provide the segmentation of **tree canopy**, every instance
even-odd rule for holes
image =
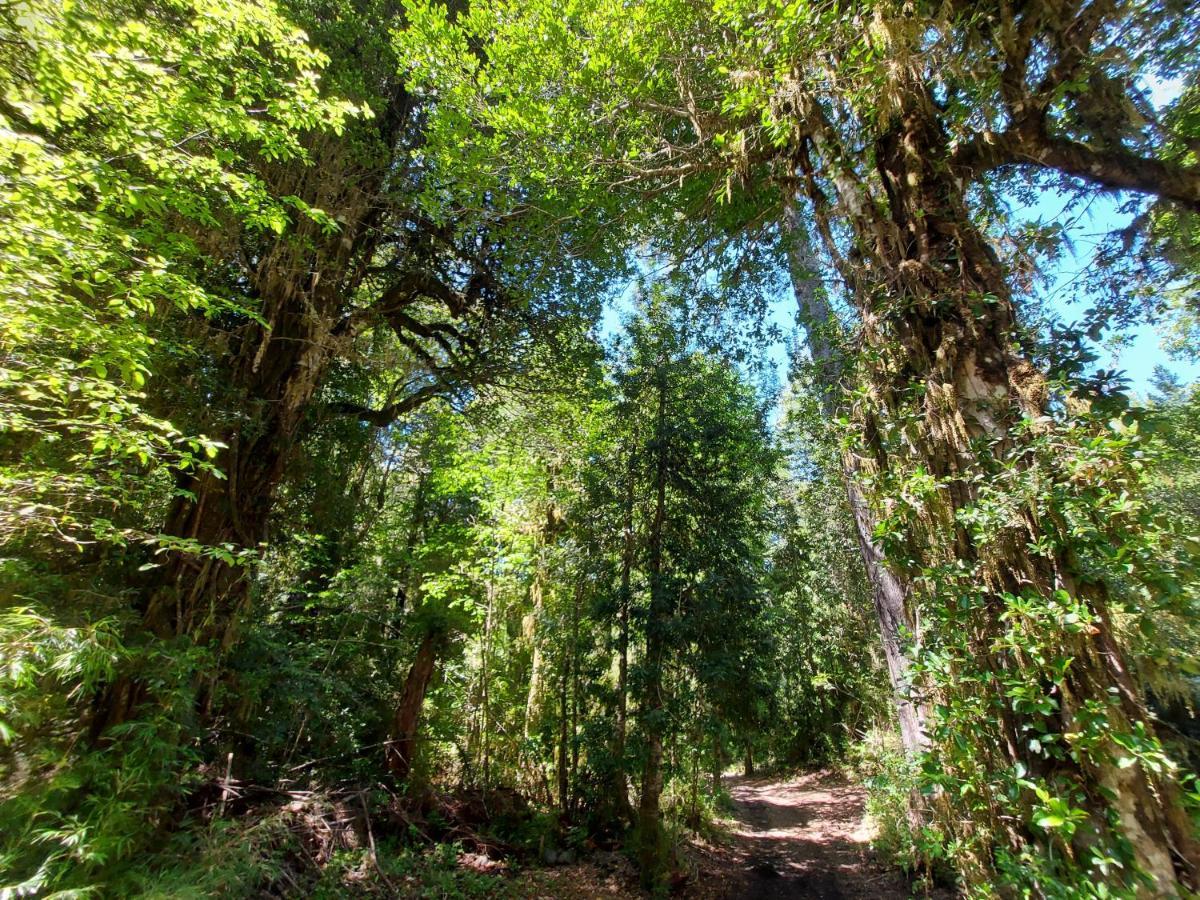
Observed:
[[[833,767],[865,787],[875,853],[925,889],[981,897],[1185,897],[1200,889],[1197,574],[1196,322],[1200,316],[1200,16],[1178,0],[1028,0],[1012,3],[803,0],[507,0],[486,4],[424,0],[14,1],[0,15],[0,896],[372,896],[539,895],[538,867],[628,860],[627,892],[697,892],[717,857],[728,897],[747,889],[728,854],[731,773]],[[1132,381],[1111,360],[1119,347],[1158,341],[1174,366]]]

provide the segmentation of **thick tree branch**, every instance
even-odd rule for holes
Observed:
[[[396,300],[422,296],[442,302],[452,317],[459,318],[467,311],[468,301],[464,295],[426,270],[418,269],[405,274],[395,295]],[[389,294],[385,294],[378,305],[385,313],[392,308],[396,308],[396,304],[385,305]]]
[[[957,149],[950,160],[956,170],[969,178],[1006,165],[1034,165],[1059,171],[1063,174],[1081,178],[1110,190],[1129,190],[1166,199],[1200,213],[1200,169],[1178,165],[1118,148],[1100,150],[1070,139],[1051,136],[1031,128],[1015,128],[1000,134],[985,134]]]
[[[425,269],[413,269],[404,273],[371,305],[354,310],[343,318],[334,329],[335,336],[352,335],[380,314],[390,319],[423,297],[441,302],[453,318],[460,318],[465,314],[472,302],[471,297],[455,289]]]
[[[398,337],[403,338],[405,334],[418,336],[434,341],[452,361],[456,360],[457,355],[463,348],[478,349],[478,341],[468,334],[464,334],[449,324],[440,322],[424,323],[400,311],[392,311],[387,316],[387,320]]]
[[[423,386],[405,397],[380,409],[375,409],[347,402],[332,403],[329,408],[340,414],[355,416],[362,421],[381,428],[386,427],[394,422],[401,416],[417,409],[425,403],[448,392],[448,387],[440,382]]]
[[[1037,104],[1040,109],[1045,110],[1059,87],[1078,76],[1085,61],[1094,56],[1093,42],[1098,31],[1116,7],[1113,0],[1093,0],[1085,7],[1077,3],[1065,18],[1069,23],[1066,27],[1052,32],[1052,38],[1057,45],[1058,58],[1045,74],[1036,90]]]

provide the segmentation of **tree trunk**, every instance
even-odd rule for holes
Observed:
[[[558,804],[564,819],[569,812],[569,727],[568,688],[570,673],[570,658],[564,651],[560,668],[559,697],[559,729],[557,770],[558,778]]]
[[[503,550],[498,544],[495,550],[486,587],[486,605],[484,631],[481,653],[479,685],[481,732],[480,736],[482,771],[482,784],[485,794],[490,789],[491,773],[491,737],[492,725],[490,711],[490,694],[489,689],[491,677],[490,665],[492,634],[494,626],[495,607],[498,590],[497,585],[496,562]]]
[[[614,765],[612,790],[618,814],[628,823],[634,820],[625,767],[628,709],[628,680],[630,609],[632,598],[631,577],[636,547],[634,529],[635,457],[631,451],[628,468],[624,506],[623,541],[618,606],[616,713],[612,752]]]
[[[142,625],[153,638],[167,640],[183,637],[214,652],[214,663],[236,642],[238,623],[249,603],[249,572],[268,533],[270,514],[293,446],[330,358],[330,321],[292,315],[282,309],[272,329],[253,328],[259,345],[248,342],[230,364],[230,378],[253,426],[223,433],[226,446],[213,461],[223,477],[205,472],[180,477],[177,496],[162,528],[162,534],[240,557],[232,562],[207,554],[170,550],[163,554],[164,561],[151,575],[142,596]],[[147,695],[147,687],[135,672],[119,678],[101,696],[91,730],[95,738],[130,718]],[[206,688],[219,670],[215,664],[207,671],[208,682],[197,684],[198,712],[202,721],[211,715],[212,691]]]
[[[713,745],[711,779],[712,793],[714,797],[718,795],[725,766],[724,749],[720,732],[718,729],[713,736]]]
[[[751,742],[747,741],[745,745],[744,760],[744,773],[745,777],[754,777],[756,773],[755,770],[753,754],[753,746]]]
[[[552,467],[548,477],[547,488],[548,499],[545,509],[545,519],[535,545],[533,578],[530,587],[531,612],[523,618],[523,633],[531,648],[531,667],[526,702],[523,730],[524,737],[528,740],[538,726],[541,705],[543,654],[537,636],[537,628],[543,614],[545,603],[545,592],[549,583],[546,555],[555,543],[563,523],[561,513],[553,499],[555,471]]]
[[[915,620],[910,612],[908,591],[899,577],[890,571],[874,538],[875,517],[854,479],[853,473],[846,471],[846,486],[849,505],[854,519],[856,536],[869,578],[900,731],[902,747],[907,755],[913,756],[927,747],[925,727],[927,708],[924,702],[914,701],[911,695],[915,688],[910,673],[913,657],[920,645]]]
[[[905,645],[918,643],[915,622],[909,610],[908,589],[900,576],[890,570],[874,537],[875,517],[857,485],[855,460],[849,454],[843,458],[843,477],[858,544],[871,590],[904,750],[911,757],[925,747],[924,721],[926,717],[924,707],[911,699],[911,656]],[[818,278],[818,264],[812,243],[789,191],[785,197],[783,227],[784,246],[800,323],[804,329],[819,381],[822,411],[831,420],[836,416],[840,379],[847,366],[840,347],[841,330]]]
[[[923,84],[902,75],[897,83],[898,109],[876,139],[874,158],[886,197],[876,199],[836,152],[836,135],[814,103],[807,109],[817,149],[824,151],[862,261],[849,281],[860,310],[868,361],[863,370],[869,392],[855,410],[865,442],[863,463],[890,497],[931,477],[938,486],[911,512],[899,511],[912,570],[943,581],[923,599],[942,619],[941,647],[971,645],[958,659],[971,678],[943,678],[938,688],[951,701],[980,703],[985,711],[965,719],[945,719],[933,750],[949,774],[986,791],[1014,770],[1038,779],[1083,808],[1087,823],[1072,833],[1058,830],[1057,819],[1036,813],[1040,800],[1024,789],[1017,805],[999,790],[988,799],[1011,812],[990,822],[996,836],[979,853],[1036,851],[1045,860],[1088,857],[1097,840],[1105,852],[1121,853],[1127,841],[1135,864],[1154,880],[1157,895],[1176,894],[1180,878],[1193,886],[1200,855],[1170,777],[1157,775],[1116,746],[1107,736],[1154,733],[1113,632],[1103,584],[1088,583],[1063,532],[1051,519],[1055,512],[1029,503],[1008,513],[1007,524],[979,544],[967,523],[990,477],[1006,474],[998,459],[1019,467],[1041,465],[1034,453],[1049,395],[1045,378],[1018,349],[1015,309],[1001,264],[967,211],[962,185],[953,177],[946,158],[949,141],[939,122],[936,103]],[[1005,642],[1015,599],[1032,596],[1044,603],[1058,592],[1087,609],[1089,627],[1065,633],[1047,651],[1070,662],[1052,682],[1042,664]],[[1098,743],[1050,755],[1032,735],[1071,736],[1090,726]],[[954,743],[963,741],[972,748],[972,767],[983,767],[989,781],[954,767]],[[1030,686],[1043,698],[1037,708],[1009,701],[1015,685]],[[949,816],[956,831],[979,813]],[[814,206],[827,202],[809,179]],[[1088,725],[1103,715],[1103,729]],[[957,803],[955,790],[944,801]]]
[[[582,582],[578,582],[575,589],[572,616],[571,688],[570,761],[570,779],[572,786],[577,785],[581,744],[579,736],[579,726],[581,693],[579,655],[581,651],[579,637],[580,615],[580,604],[582,596]],[[578,789],[573,787],[570,797],[568,812],[573,817],[578,801]]]
[[[377,242],[381,174],[365,171],[348,158],[340,141],[328,136],[314,139],[312,166],[268,167],[265,175],[274,194],[299,196],[342,223],[338,234],[329,235],[307,218],[298,218],[294,231],[264,247],[248,280],[251,295],[259,301],[258,318],[229,333],[229,351],[215,363],[224,393],[214,401],[216,419],[208,425],[225,445],[212,462],[221,475],[205,472],[181,475],[161,532],[164,536],[236,556],[235,562],[181,548],[166,551],[140,593],[138,607],[146,633],[158,640],[186,637],[216,654],[206,681],[211,686],[219,670],[219,658],[236,642],[238,622],[249,601],[249,573],[267,535],[276,493],[323,378],[344,337],[335,333],[342,309],[360,285]],[[96,740],[113,726],[128,720],[149,692],[138,673],[126,673],[100,693],[90,730]],[[199,720],[210,717],[212,692],[197,683]],[[399,131],[399,120],[387,126]]]
[[[639,866],[643,884],[651,888],[659,883],[665,866],[665,839],[661,821],[660,800],[663,787],[663,742],[665,707],[662,684],[666,652],[666,633],[671,611],[664,570],[664,537],[668,467],[665,372],[660,370],[655,434],[656,456],[654,513],[649,532],[647,569],[650,581],[650,608],[647,624],[644,694],[639,712],[646,743],[639,811]]]
[[[426,694],[433,677],[442,641],[442,635],[431,631],[423,637],[405,682],[400,701],[394,713],[390,739],[385,746],[385,755],[388,768],[397,783],[404,783],[409,776],[415,755],[417,735],[421,712]]]
[[[524,637],[531,647],[531,661],[523,727],[523,734],[526,740],[530,739],[538,725],[541,708],[543,656],[537,633],[538,626],[544,611],[545,568],[542,556],[542,547],[535,548],[534,570],[530,588],[531,611],[523,619],[523,631]]]
[[[694,717],[693,723],[694,727],[689,735],[692,767],[690,782],[690,820],[694,827],[699,820],[698,813],[699,796],[701,779],[700,770],[702,739],[702,733],[697,726],[700,720],[700,710],[695,708],[691,711]]]

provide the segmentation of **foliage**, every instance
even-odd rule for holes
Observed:
[[[0,10],[0,849],[3,895],[489,894],[501,883],[458,866],[453,839],[557,861],[598,845],[636,850],[644,886],[661,891],[688,835],[712,832],[724,772],[740,757],[767,765],[829,764],[855,752],[887,856],[940,877],[954,867],[968,895],[1122,896],[1200,888],[1200,845],[1191,826],[1200,733],[1196,726],[1196,390],[1162,376],[1146,410],[1130,403],[1121,373],[1096,369],[1103,335],[1166,321],[1186,355],[1196,308],[1197,27],[1178,2],[978,4],[583,0],[448,4],[414,0],[131,0],[114,4],[20,0]],[[1115,190],[1120,226],[1092,255],[1081,325],[1065,325],[1051,297],[1077,228],[1028,218],[1050,190],[1074,214]],[[321,797],[334,789],[362,805],[364,834],[312,855],[303,809],[247,797]],[[790,287],[806,341],[781,394],[764,374],[770,301]],[[887,739],[898,703],[904,751]],[[1173,84],[1156,108],[1146,86]]]
[[[244,160],[248,152],[302,167],[306,160],[299,133],[316,129],[339,130],[353,106],[320,97],[317,78],[326,60],[272,6],[181,1],[143,4],[12,3],[3,8],[5,74],[0,161],[4,187],[0,199],[0,304],[4,449],[0,535],[7,543],[42,534],[69,541],[153,539],[147,523],[114,515],[126,503],[158,502],[171,487],[171,471],[209,469],[217,448],[211,439],[182,431],[147,404],[145,391],[163,344],[157,329],[170,309],[213,317],[242,308],[243,299],[206,290],[202,275],[209,249],[204,232],[235,220],[254,231],[281,232],[296,215],[335,225],[294,198],[273,196]]]
[[[567,145],[555,188],[586,203],[598,189],[668,195],[684,210],[698,193],[769,219],[801,193],[857,322],[856,358],[841,386],[850,434],[844,452],[857,463],[886,557],[912,584],[911,619],[921,624],[917,689],[935,704],[924,786],[945,798],[938,813],[970,885],[1054,894],[1083,879],[1103,878],[1130,892],[1147,877],[1166,890],[1179,876],[1163,845],[1195,846],[1180,800],[1177,766],[1163,754],[1137,689],[1128,682],[1126,655],[1146,674],[1165,659],[1156,619],[1189,614],[1178,583],[1191,579],[1188,563],[1144,501],[1140,452],[1126,427],[1083,412],[1078,366],[1061,366],[1067,389],[1049,384],[1026,349],[1010,273],[1000,266],[984,230],[1005,215],[995,193],[1018,165],[1041,167],[1044,178],[1084,178],[1086,190],[1130,188],[1182,209],[1195,209],[1196,172],[1187,160],[1189,93],[1172,105],[1166,129],[1152,123],[1136,83],[1143,74],[1176,69],[1197,35],[1173,9],[1118,6],[958,8],[873,3],[849,13],[833,3],[681,3],[662,0],[631,13],[618,4],[584,3],[565,16],[546,4],[516,4],[451,21],[421,6],[421,36],[453,62],[434,73],[454,91],[446,113],[491,125],[497,143],[536,171],[551,172],[543,148]],[[497,46],[483,68],[463,51],[485,33]],[[654,240],[671,247],[672,229],[638,221]],[[417,71],[428,71],[428,57],[413,51]],[[512,51],[536,45],[534,63]]]
[[[256,896],[268,891],[297,892],[316,898],[402,896],[418,898],[477,898],[509,895],[508,888],[498,876],[474,872],[457,865],[461,847],[446,842],[429,847],[407,846],[388,837],[373,850],[368,847],[320,848],[318,835],[308,832],[302,816],[286,810],[273,810],[235,821],[219,820],[179,836],[173,843],[171,855],[134,870],[119,885],[124,896],[143,898],[198,898],[218,896]],[[312,857],[312,845],[317,843],[317,853],[329,856],[319,868]]]
[[[780,680],[775,692],[779,706],[773,714],[792,724],[790,730],[772,730],[772,737],[788,741],[774,752],[792,764],[824,764],[838,761],[866,728],[891,716],[877,688],[883,664],[878,645],[878,625],[871,620],[872,600],[853,535],[853,525],[829,429],[819,413],[819,396],[803,391],[804,381],[797,379],[785,401],[781,432],[789,451],[787,472],[775,497],[774,545],[770,557],[769,587],[773,606],[770,625],[777,647],[771,668]]]
[[[170,647],[131,648],[123,644],[118,622],[109,619],[67,628],[33,610],[19,608],[6,612],[0,623],[0,636],[8,654],[1,684],[0,709],[5,746],[3,758],[4,790],[0,797],[0,820],[5,836],[0,861],[6,880],[0,889],[18,896],[60,891],[88,891],[111,876],[164,818],[188,784],[195,781],[196,747],[177,723],[188,720],[189,680],[203,662],[203,653]],[[87,725],[76,717],[79,702],[112,678],[115,668],[136,654],[149,669],[160,673],[155,685],[161,704],[149,714],[122,727],[120,749],[97,747],[76,759],[72,745]]]
[[[875,832],[871,845],[888,860],[910,872],[922,871],[940,876],[949,882],[954,874],[954,860],[946,855],[947,838],[934,823],[914,820],[912,794],[920,789],[919,775],[913,760],[905,756],[892,732],[873,728],[852,749],[850,763],[856,775],[865,783],[868,794],[866,808]]]
[[[109,4],[8,3],[0,13],[5,74],[0,143],[0,248],[0,420],[4,436],[0,448],[0,537],[7,548],[6,581],[17,601],[5,611],[4,754],[5,871],[24,893],[83,885],[130,852],[176,796],[196,755],[182,724],[191,718],[185,688],[204,654],[185,646],[136,646],[125,643],[126,611],[110,601],[86,611],[61,602],[80,581],[58,578],[39,561],[61,555],[62,545],[121,544],[131,540],[172,548],[196,543],[159,536],[157,518],[180,472],[212,472],[218,443],[200,434],[185,432],[150,404],[147,393],[170,342],[162,341],[161,324],[175,314],[215,317],[244,309],[241,300],[204,288],[210,231],[234,221],[253,231],[279,232],[295,216],[335,225],[294,198],[273,196],[251,170],[247,153],[304,166],[301,132],[339,130],[354,106],[320,96],[317,78],[326,60],[270,5],[178,2]],[[122,754],[98,746],[73,765],[87,702],[133,660],[153,671],[160,694],[156,710],[121,729]]]
[[[934,705],[930,749],[922,762],[922,789],[969,813],[971,827],[953,836],[953,857],[971,883],[984,880],[969,869],[995,853],[1000,878],[1013,883],[1048,886],[1104,881],[1116,892],[1114,869],[1136,869],[1127,843],[1093,843],[1090,853],[1067,853],[1072,835],[1088,821],[1082,785],[1071,765],[1124,770],[1135,764],[1168,776],[1179,770],[1143,722],[1131,721],[1115,691],[1105,702],[1080,701],[1072,683],[1088,676],[1089,652],[1078,642],[1096,634],[1101,616],[1134,648],[1146,682],[1167,661],[1159,630],[1190,616],[1191,602],[1180,586],[1191,579],[1189,562],[1172,533],[1142,496],[1147,465],[1137,426],[1114,419],[1101,434],[1088,421],[1027,423],[1034,436],[1017,457],[987,452],[987,478],[974,503],[956,513],[977,546],[1001,546],[1028,514],[1047,524],[1034,551],[1048,559],[1070,546],[1072,563],[1054,591],[998,592],[996,563],[986,557],[973,567],[950,555],[920,572],[921,615],[928,624],[917,671],[930,687]],[[878,526],[892,560],[912,566],[904,537],[946,527],[935,501],[940,486],[917,468],[885,491],[899,500]],[[1032,821],[1047,837],[1050,849],[1030,849],[1016,857],[995,848],[998,835],[1013,822]],[[1027,746],[1031,763],[1009,764],[987,752],[1010,739]],[[1018,713],[1021,730],[1005,735]],[[1108,585],[1103,595],[1084,586]],[[985,623],[999,621],[996,634]]]

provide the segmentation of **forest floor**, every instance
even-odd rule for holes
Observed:
[[[924,895],[902,872],[880,860],[868,845],[873,833],[865,814],[865,790],[835,773],[824,770],[786,779],[734,777],[726,780],[735,806],[727,842],[698,848],[703,855],[698,882],[694,886],[695,896],[717,900],[775,900],[779,898],[812,898],[818,900],[860,900],[864,898],[901,898]],[[937,891],[928,895],[943,900],[953,894]]]
[[[873,832],[865,814],[865,790],[838,774],[824,770],[787,778],[726,777],[734,806],[731,819],[722,821],[722,833],[711,841],[695,841],[689,848],[694,877],[687,884],[677,884],[671,894],[690,900],[854,900],[920,897],[947,900],[955,895],[943,889],[926,890],[910,881],[902,872],[879,859],[868,845]],[[527,895],[552,900],[594,897],[632,898],[641,896],[630,869],[603,872],[587,862],[571,867],[540,871]]]

